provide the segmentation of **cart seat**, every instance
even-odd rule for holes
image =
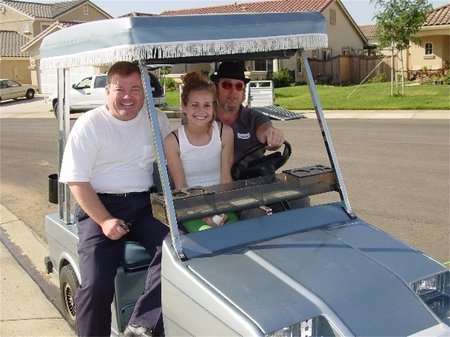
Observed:
[[[135,270],[143,268],[147,268],[153,257],[148,252],[142,245],[137,242],[133,241],[126,241],[123,256],[121,262],[121,264],[125,270]]]

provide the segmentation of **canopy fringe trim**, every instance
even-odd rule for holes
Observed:
[[[319,34],[315,33],[290,36],[281,36],[252,39],[215,40],[192,42],[175,42],[128,45],[124,45],[93,50],[75,54],[54,57],[42,58],[40,67],[44,69],[74,67],[90,65],[108,65],[118,61],[126,60],[130,61],[145,60],[161,60],[171,58],[180,58],[200,56],[229,55],[262,52],[278,50],[301,49],[308,50],[328,47],[328,38],[326,34]]]

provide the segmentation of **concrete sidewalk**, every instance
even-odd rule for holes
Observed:
[[[450,110],[346,110],[339,111],[331,110],[325,110],[324,114],[327,119],[437,119],[450,120]],[[308,118],[316,118],[315,112],[309,111],[303,114]]]
[[[47,245],[34,234],[28,227],[0,203],[0,260],[1,266],[0,289],[0,336],[17,337],[57,336],[62,337],[73,337],[77,335],[70,328],[54,304],[59,301],[57,280],[51,275],[46,274],[44,267],[44,258],[47,254]]]

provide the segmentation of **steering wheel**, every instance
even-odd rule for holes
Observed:
[[[261,150],[266,147],[266,144],[259,144],[250,149],[234,162],[231,168],[231,175],[234,180],[238,180],[264,176],[274,177],[275,171],[286,163],[292,153],[291,146],[287,141],[284,141],[284,148],[283,153],[278,151],[250,161],[250,156],[255,152]]]

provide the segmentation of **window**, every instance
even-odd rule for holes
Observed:
[[[271,60],[255,60],[254,63],[254,70],[257,71],[273,72],[273,61]]]
[[[334,9],[330,9],[330,25],[336,25],[336,10]]]
[[[20,85],[20,84],[16,82],[11,80],[7,80],[6,84],[6,88],[13,87],[19,87]]]
[[[86,3],[83,7],[83,15],[87,16],[88,14],[89,16],[89,7]]]
[[[425,55],[433,55],[433,44],[431,42],[427,42],[426,44],[425,42]]]
[[[30,28],[30,27],[29,23],[24,23],[23,28],[23,33],[25,34],[29,34],[31,33]]]
[[[97,76],[95,79],[94,88],[104,88],[106,85],[107,76],[106,75],[104,76]]]

